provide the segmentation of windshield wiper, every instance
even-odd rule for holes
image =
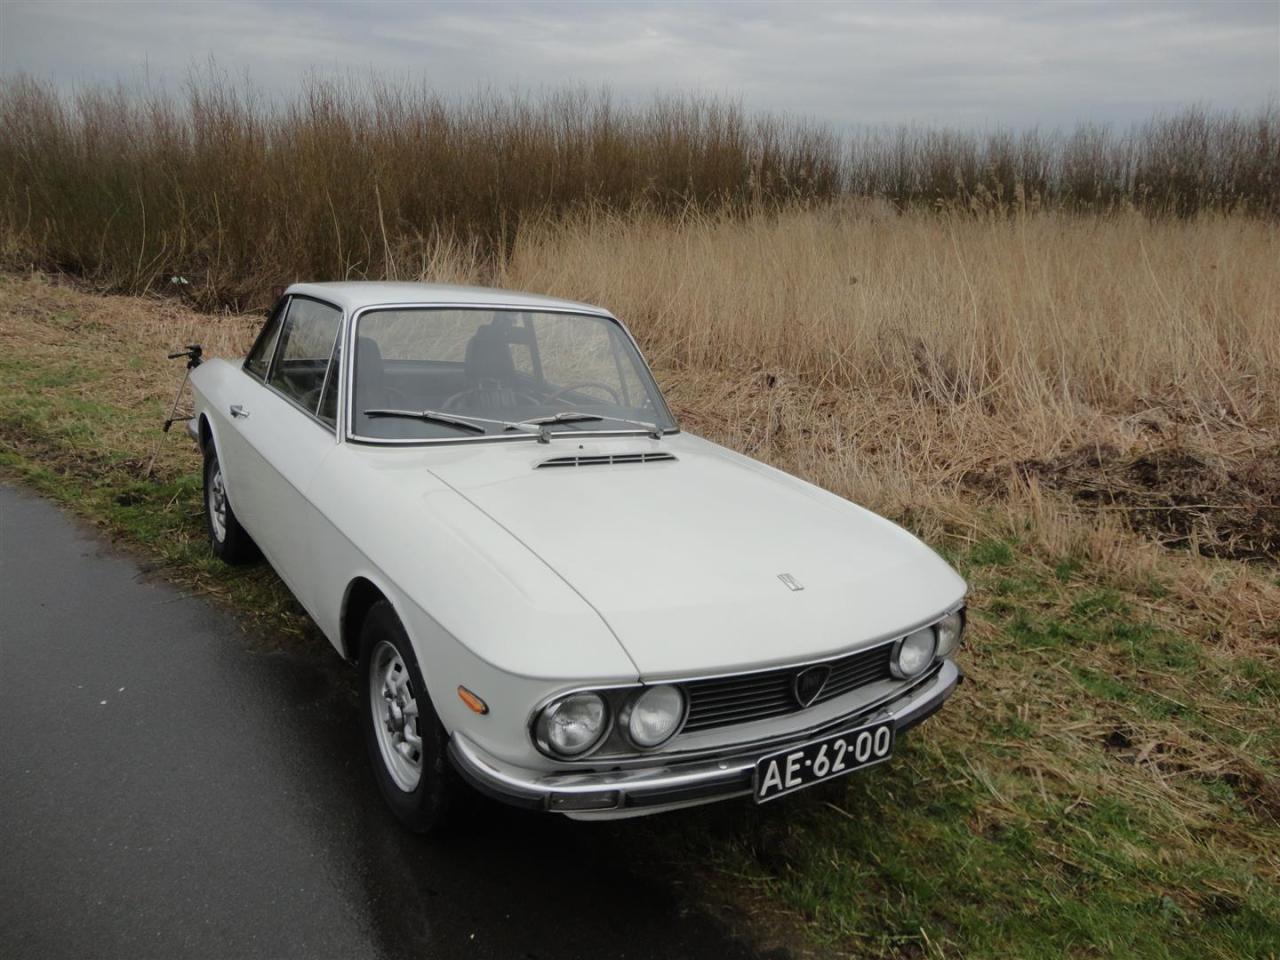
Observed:
[[[612,420],[640,427],[651,437],[659,440],[664,434],[663,428],[656,424],[624,418],[572,411],[563,411],[553,415],[531,418],[516,422],[481,417],[457,415],[431,410],[416,411],[385,408],[365,409],[362,414],[372,418],[389,417],[411,419],[451,426],[477,434],[487,434],[484,424],[491,424],[503,427],[505,431],[515,430],[528,433],[537,433],[540,443],[549,443],[552,435],[550,426],[560,423]]]
[[[515,429],[526,425],[531,426],[536,425],[541,428],[540,435],[545,438],[542,442],[549,442],[550,426],[557,423],[590,422],[612,420],[629,424],[643,428],[653,439],[661,439],[664,431],[659,425],[625,418],[574,411],[563,411],[552,415],[527,419],[511,425],[506,429]]]
[[[628,424],[642,428],[648,436],[654,439],[662,439],[665,433],[664,428],[657,424],[648,422],[613,416],[612,415],[601,418]]]
[[[414,411],[395,409],[378,409],[364,409],[363,415],[373,418],[391,417],[417,420],[451,426],[474,433],[483,434],[487,432],[483,424],[488,422],[509,428],[522,428],[508,421],[491,420],[477,417],[463,417],[430,410]]]
[[[549,443],[552,437],[551,426],[558,423],[566,423],[604,420],[600,415],[571,411],[562,411],[553,415],[531,418],[510,424],[504,429],[509,430],[523,430],[536,429],[540,443]]]
[[[573,411],[563,411],[552,415],[525,419],[506,429],[511,429],[522,425],[539,426],[560,423],[598,421],[606,418],[600,415]]]

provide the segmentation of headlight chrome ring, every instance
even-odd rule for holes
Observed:
[[[965,613],[963,607],[942,618],[936,625],[938,640],[936,656],[940,658],[951,655],[960,645],[963,638],[965,627]]]
[[[607,701],[598,693],[587,691],[567,694],[551,701],[538,713],[534,726],[535,743],[543,753],[559,759],[570,759],[585,755],[603,741],[610,728],[610,711]]]
[[[673,685],[665,684],[641,689],[629,699],[619,719],[620,725],[631,745],[641,750],[651,750],[659,747],[674,737],[683,726],[688,708],[687,698],[679,688]]]
[[[890,672],[896,679],[907,680],[914,679],[922,675],[934,661],[937,648],[937,635],[932,625],[915,631],[895,642],[890,659]]]

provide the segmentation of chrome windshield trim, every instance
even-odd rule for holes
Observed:
[[[419,446],[487,442],[538,441],[539,435],[530,433],[514,433],[414,439],[410,438],[370,438],[349,433],[347,438],[350,442],[371,446]],[[632,429],[611,431],[593,430],[569,430],[551,431],[550,437],[593,437],[650,436],[643,429]],[[668,429],[663,431],[663,436],[677,435],[681,432],[677,429]]]
[[[416,446],[437,443],[471,443],[498,440],[537,439],[536,435],[518,437],[484,436],[407,439],[367,437],[356,433],[354,426],[354,389],[355,345],[360,320],[365,313],[386,310],[424,309],[494,311],[505,310],[524,313],[549,313],[584,316],[607,320],[616,325],[631,344],[651,382],[661,409],[673,426],[662,430],[663,436],[681,433],[679,423],[670,408],[637,341],[627,326],[609,311],[588,306],[574,307],[552,305],[535,307],[498,301],[491,303],[427,302],[412,301],[368,304],[357,309],[345,321],[344,341],[347,347],[341,360],[344,365],[342,383],[346,409],[340,412],[341,438],[371,446]],[[554,431],[551,436],[608,436],[645,435],[645,431],[637,428],[623,431]]]

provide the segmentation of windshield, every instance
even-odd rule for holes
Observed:
[[[508,429],[513,422],[557,417],[549,427],[556,432],[645,431],[645,423],[672,430],[674,423],[642,359],[620,325],[607,318],[582,314],[529,311],[422,307],[370,310],[359,316],[356,334],[352,427],[356,437],[372,439],[403,440],[463,439],[471,435],[520,435]],[[480,429],[462,430],[447,420],[469,418]]]

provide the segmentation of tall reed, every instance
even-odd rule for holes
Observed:
[[[1238,210],[1265,216],[1280,216],[1280,106],[1273,103],[1252,114],[1213,112],[1195,107],[1153,117],[1124,131],[1086,122],[1072,131],[1002,130],[986,133],[904,127],[863,130],[852,138],[846,176],[849,191],[888,199],[901,206],[920,204],[979,210],[1046,207],[1094,212],[1128,208],[1184,216],[1207,210]]]
[[[276,103],[212,75],[191,82],[183,96],[91,87],[69,97],[22,75],[0,81],[0,256],[10,263],[66,270],[118,291],[180,289],[200,305],[261,306],[283,284],[298,278],[396,277],[414,274],[443,247],[457,247],[496,267],[505,261],[521,228],[593,210],[616,214],[642,209],[676,220],[695,212],[744,214],[825,203],[848,194],[884,198],[900,210],[921,206],[986,215],[1049,209],[1143,212],[1189,216],[1207,209],[1280,215],[1280,110],[1273,106],[1251,117],[1190,110],[1119,133],[1089,125],[1069,134],[876,129],[844,139],[820,124],[750,113],[737,103],[709,97],[664,97],[639,106],[617,102],[605,91],[568,90],[537,96],[487,93],[451,100],[424,88],[371,80],[312,79],[295,98]]]
[[[663,98],[639,107],[619,105],[605,92],[568,91],[539,98],[488,94],[451,102],[423,88],[315,80],[293,101],[269,106],[248,90],[214,80],[193,85],[183,102],[159,93],[138,98],[123,90],[87,90],[68,100],[29,78],[8,79],[0,93],[0,230],[10,254],[90,276],[115,289],[138,291],[180,274],[203,301],[231,303],[260,302],[272,286],[297,277],[396,277],[404,269],[391,252],[407,238],[426,245],[450,236],[496,257],[505,253],[519,224],[590,204],[617,210],[637,202],[674,214],[692,205],[741,207],[836,195],[841,187],[840,143],[822,127],[749,114],[736,104],[711,98]]]

